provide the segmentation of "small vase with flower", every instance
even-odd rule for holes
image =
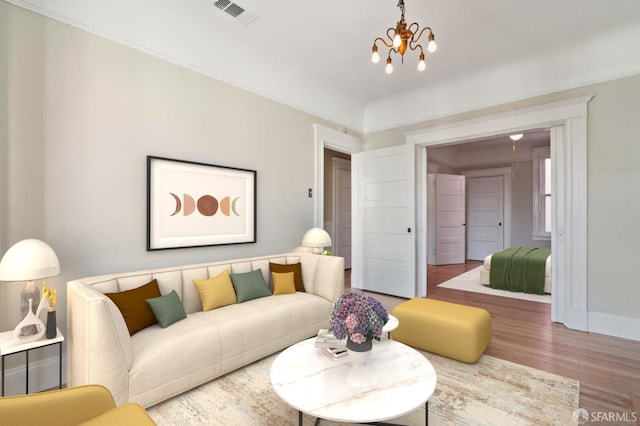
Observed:
[[[57,327],[56,312],[55,307],[57,299],[57,290],[54,288],[46,286],[46,283],[43,283],[43,300],[46,300],[48,306],[46,306],[47,311],[46,332],[46,338],[49,339],[55,338],[57,334]]]

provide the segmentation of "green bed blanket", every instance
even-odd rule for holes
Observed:
[[[550,249],[543,248],[521,247],[509,247],[502,251],[494,253],[491,258],[490,277],[490,283],[488,287],[498,289],[535,294],[544,294],[545,269],[547,257],[551,254]]]

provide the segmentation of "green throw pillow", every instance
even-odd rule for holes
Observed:
[[[151,308],[159,324],[163,329],[187,317],[181,301],[175,290],[172,290],[169,294],[154,298],[147,299],[146,301]]]
[[[254,271],[243,273],[231,274],[231,278],[236,295],[237,303],[240,303],[254,299],[272,295],[262,275],[261,268]]]

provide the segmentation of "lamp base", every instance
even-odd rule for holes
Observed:
[[[28,281],[25,286],[21,291],[20,300],[20,305],[21,319],[25,319],[31,309],[32,314],[36,314],[36,306],[32,306],[31,301],[40,301],[40,291],[33,281]],[[34,325],[29,325],[22,328],[20,332],[20,336],[28,336],[37,334],[39,329]]]

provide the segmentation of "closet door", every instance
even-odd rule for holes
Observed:
[[[481,261],[490,254],[504,249],[504,176],[499,176],[469,178],[468,183],[469,201],[468,212],[468,259]]]
[[[435,253],[436,265],[465,263],[465,194],[465,176],[459,175],[436,174],[435,179]]]

